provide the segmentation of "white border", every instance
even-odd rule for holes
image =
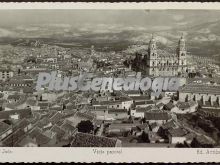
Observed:
[[[77,3],[71,2],[67,2],[63,3],[57,2],[46,2],[42,3],[38,2],[28,2],[16,3],[10,2],[12,3],[0,3],[0,10],[5,9],[160,9],[193,9],[214,10],[220,10],[220,3],[218,2],[208,2],[204,3],[200,2],[154,2],[156,3],[148,2],[144,2],[138,3],[132,2],[109,3],[101,2],[92,3],[92,2],[88,3],[84,2],[75,2]]]
[[[140,163],[149,162],[163,162],[167,163],[172,162],[172,163],[181,162],[185,163],[188,162],[220,162],[220,154],[220,149],[216,148],[212,149],[174,148],[101,148],[104,152],[104,154],[96,154],[92,151],[96,148],[58,148],[54,147],[48,148],[24,148],[0,148],[0,162],[109,162],[113,162],[117,163],[122,162],[142,162]],[[158,10],[165,9],[185,9],[216,10],[220,10],[220,3],[216,2],[215,3],[181,2],[168,2],[146,3],[106,3],[101,3],[0,3],[0,10],[23,9],[114,9],[112,10],[121,9],[154,9]],[[122,152],[118,154],[107,155],[106,153],[113,150]],[[218,151],[214,154],[208,154],[208,151]],[[204,154],[198,154],[198,151],[202,151]]]
[[[175,163],[180,162],[184,163],[191,162],[220,162],[220,149],[214,148],[210,149],[176,148],[79,148],[69,147],[65,148],[61,147],[60,148],[56,147],[52,147],[48,148],[49,147],[29,148],[22,147],[20,148],[0,148],[0,162],[87,162],[85,163],[94,162],[104,162],[108,163],[115,162],[113,163],[125,162],[129,163],[134,162],[138,162],[142,163],[147,162],[160,163],[158,162],[171,163]],[[95,154],[94,149],[102,150],[105,153],[101,154]],[[120,151],[120,154],[106,154],[110,151]],[[215,151],[217,150],[219,154],[207,154],[207,151]],[[2,154],[3,150],[7,150],[13,153],[6,153]],[[202,150],[203,154],[197,154],[198,150]]]

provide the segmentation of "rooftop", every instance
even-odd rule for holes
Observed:
[[[33,115],[31,109],[20,109],[18,110],[3,111],[0,111],[0,119],[10,119],[10,116],[13,115],[19,115],[19,117],[20,119],[25,118],[29,118],[33,117]]]
[[[145,119],[148,120],[169,120],[171,117],[167,114],[169,113],[163,112],[145,112]]]
[[[83,133],[77,133],[74,138],[71,144],[71,147],[115,147],[117,142],[117,139],[109,138],[101,136],[96,136],[91,134]]]
[[[172,137],[182,137],[187,134],[187,132],[181,128],[171,128],[173,129],[169,129],[168,132]]]
[[[197,85],[199,84],[194,85],[190,84],[192,85],[187,85],[181,88],[180,91],[180,92],[185,93],[191,93],[206,94],[213,94],[220,95],[220,90],[219,86],[207,85]]]
[[[10,125],[7,124],[3,122],[0,122],[0,134],[1,134],[6,131],[6,130],[10,128]]]

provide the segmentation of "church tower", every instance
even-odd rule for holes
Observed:
[[[149,69],[148,72],[148,74],[153,76],[157,76],[157,51],[156,40],[153,34],[152,37],[149,43],[148,50],[148,58],[147,65]]]
[[[178,43],[177,50],[176,54],[177,52],[178,61],[178,72],[179,74],[183,74],[186,73],[187,65],[186,58],[186,54],[187,50],[186,52],[185,39],[183,35],[182,35]]]

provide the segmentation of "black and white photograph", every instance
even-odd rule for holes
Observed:
[[[220,10],[172,9],[147,9],[127,9],[18,9],[0,9],[0,147],[91,147],[154,148],[220,148]]]

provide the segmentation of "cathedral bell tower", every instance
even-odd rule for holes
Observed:
[[[178,43],[177,49],[178,63],[179,68],[178,66],[178,72],[181,73],[185,73],[187,68],[186,59],[186,49],[184,36],[182,35]]]
[[[149,75],[151,75],[156,76],[157,74],[157,51],[156,40],[153,34],[152,37],[149,43],[148,52],[148,60],[147,65],[149,68]]]

